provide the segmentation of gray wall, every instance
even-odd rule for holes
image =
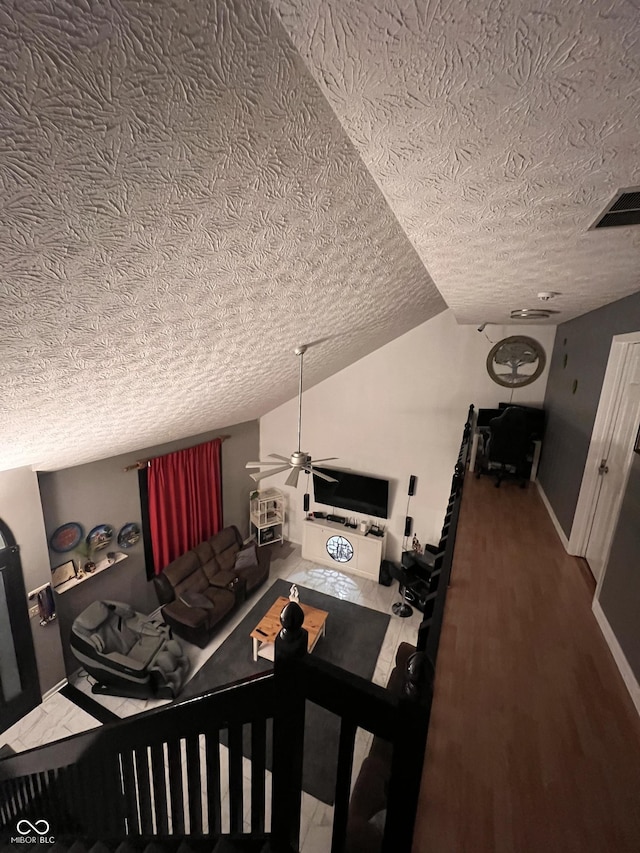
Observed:
[[[640,681],[640,480],[640,455],[634,455],[628,484],[623,501],[599,598],[602,609],[615,635],[636,678]]]
[[[559,326],[557,331],[544,404],[547,411],[547,424],[538,478],[564,532],[569,538],[571,530],[613,335],[640,330],[640,292]],[[577,390],[573,393],[573,383],[577,379]]]
[[[27,592],[49,582],[51,578],[46,534],[36,473],[28,468],[21,468],[0,472],[0,516],[11,530],[19,547],[24,581]],[[59,620],[41,627],[38,618],[32,618],[30,623],[34,644],[41,694],[46,693],[64,679],[65,675],[62,659]]]
[[[223,524],[236,524],[245,537],[248,533],[248,496],[254,484],[244,466],[249,459],[257,458],[259,450],[259,426],[257,421],[251,421],[219,430],[103,460],[53,472],[40,472],[39,479],[41,498],[47,537],[61,524],[74,521],[82,524],[86,532],[98,524],[108,523],[117,530],[127,522],[142,522],[137,471],[124,472],[124,468],[137,460],[160,455],[201,443],[221,435],[231,436],[222,445]],[[77,663],[69,651],[68,637],[73,619],[92,601],[106,598],[126,602],[141,612],[149,613],[158,606],[153,586],[146,578],[144,550],[142,540],[127,552],[128,558],[57,597],[59,619],[66,669],[69,674],[77,669]],[[51,567],[59,565],[75,555],[50,552]]]

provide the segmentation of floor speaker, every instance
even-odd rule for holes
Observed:
[[[412,527],[412,517],[406,515],[405,520],[404,536],[407,537],[411,535]]]
[[[381,562],[379,576],[379,584],[386,586],[390,586],[392,583],[392,576],[390,570],[390,562],[387,560],[382,560]]]

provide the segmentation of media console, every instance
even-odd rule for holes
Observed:
[[[307,519],[303,522],[302,557],[307,560],[337,569],[378,582],[381,562],[384,558],[386,535],[376,536],[371,533],[365,534],[356,529],[346,527],[342,524],[321,519]]]

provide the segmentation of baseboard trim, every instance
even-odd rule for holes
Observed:
[[[53,687],[51,688],[43,694],[42,699],[43,702],[62,690],[68,683],[68,679],[65,677]]]
[[[569,541],[561,526],[549,501],[539,481],[540,480],[535,480],[538,491],[553,524],[565,550],[569,554]]]
[[[640,686],[612,629],[600,604],[598,599],[593,599],[592,610],[613,657],[631,697],[637,712],[640,716]]]

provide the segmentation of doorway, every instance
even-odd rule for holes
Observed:
[[[569,553],[585,557],[597,584],[596,597],[602,582],[629,473],[640,416],[640,333],[614,336],[593,431],[569,545]]]
[[[19,550],[12,533],[6,524],[0,519],[0,732],[5,731],[41,702],[38,674]]]

